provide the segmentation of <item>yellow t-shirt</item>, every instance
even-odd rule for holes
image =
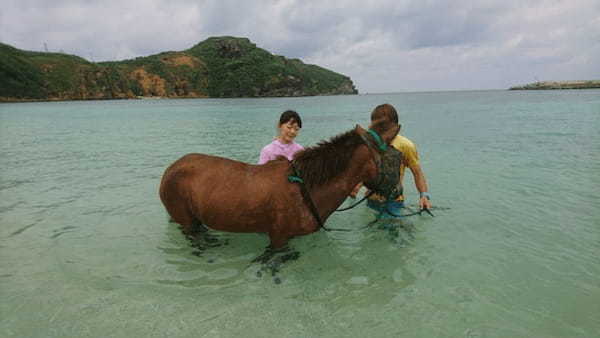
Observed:
[[[399,169],[400,171],[400,179],[399,183],[401,187],[406,167],[410,167],[419,164],[419,158],[416,147],[412,141],[405,137],[400,135],[398,135],[392,140],[391,145],[402,153],[403,157],[402,163]],[[382,196],[375,194],[370,198],[378,200],[383,200]],[[396,201],[403,201],[404,199],[403,194],[396,199]]]
[[[398,135],[392,140],[391,145],[402,153],[403,157],[402,163],[400,167],[400,184],[402,184],[403,179],[406,166],[411,167],[419,164],[419,158],[416,147],[412,141],[401,135]]]

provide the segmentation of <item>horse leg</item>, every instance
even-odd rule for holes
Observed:
[[[195,238],[198,234],[204,235],[208,232],[208,228],[197,218],[191,212],[188,207],[186,207],[184,203],[178,203],[176,204],[171,204],[167,209],[171,217],[170,221],[172,221],[179,224],[182,231],[186,237]]]
[[[281,248],[277,249],[277,253],[283,253],[279,256],[272,262],[276,263],[277,267],[282,264],[289,260],[294,260],[299,258],[299,252],[292,250],[288,245],[288,241],[292,237],[288,235],[274,234],[272,237],[270,233],[271,245],[274,248]]]
[[[289,251],[289,247],[285,246],[277,249],[275,249],[270,245],[266,247],[264,252],[260,255],[252,260],[252,262],[259,262],[265,264],[267,264],[273,257],[279,253],[283,253]]]
[[[171,216],[174,221],[179,224],[184,235],[189,239],[193,246],[200,250],[193,253],[196,255],[200,256],[204,250],[209,247],[217,247],[223,245],[219,241],[213,234],[209,233],[209,229],[185,207],[181,203],[180,205],[169,210]]]
[[[199,237],[201,237],[208,247],[218,247],[224,244],[228,244],[228,240],[223,241],[225,242],[220,242],[218,237],[213,234],[214,233],[209,232],[209,228],[205,226],[205,225],[198,221],[195,225],[195,230],[196,230]]]
[[[266,263],[276,254],[282,252],[288,251],[287,243],[289,238],[282,235],[278,233],[273,231],[269,231],[270,245],[266,247],[265,252],[260,255],[251,261],[256,262]]]
[[[275,283],[277,284],[281,283],[280,278],[275,276],[279,271],[282,264],[290,260],[296,260],[299,256],[299,252],[291,250],[287,244],[290,237],[288,236],[282,236],[279,234],[269,233],[271,241],[271,244],[266,249],[264,253],[254,259],[252,262],[261,262],[264,266],[256,273],[259,277],[262,275],[262,271],[269,271],[274,278]]]
[[[167,203],[163,198],[163,203],[167,211],[170,216],[170,222],[174,222],[180,225],[180,228],[185,236],[194,236],[196,233],[197,226],[195,226],[196,220],[190,211],[186,206],[184,202],[177,199],[175,200],[169,200]],[[161,194],[161,200],[163,197]]]
[[[194,234],[190,236],[186,236],[190,242],[193,247],[197,249],[197,250],[191,253],[199,257],[209,248],[213,248],[218,247],[229,244],[229,239],[220,239],[214,234],[209,231],[210,229],[200,222],[196,220],[193,225]]]

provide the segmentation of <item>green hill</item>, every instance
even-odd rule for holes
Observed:
[[[93,63],[76,56],[58,53],[48,53],[25,51],[0,43],[0,101],[61,100],[115,99],[146,97],[192,98],[207,97],[261,97],[358,94],[350,78],[315,65],[308,65],[297,59],[290,59],[272,54],[258,47],[246,38],[224,37],[212,37],[187,50],[175,52],[168,52],[122,61]]]

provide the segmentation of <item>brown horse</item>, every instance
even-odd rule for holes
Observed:
[[[290,238],[311,233],[320,230],[319,218],[323,222],[341,205],[357,183],[364,182],[368,188],[377,190],[381,172],[382,151],[376,146],[386,147],[397,134],[399,126],[388,121],[381,121],[370,126],[374,132],[368,132],[359,126],[354,129],[299,152],[291,162],[282,157],[262,165],[252,165],[224,158],[202,154],[187,154],[167,168],[162,178],[159,194],[164,205],[173,220],[181,225],[182,231],[189,236],[196,236],[204,225],[216,230],[232,232],[244,232],[267,233],[270,238],[270,248],[279,249],[285,246]],[[296,183],[288,180],[290,175],[299,175],[305,183]],[[313,203],[316,215],[311,212],[310,203]],[[308,196],[303,197],[301,184]]]

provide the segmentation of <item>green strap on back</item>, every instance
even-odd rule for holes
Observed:
[[[300,189],[301,194],[304,201],[305,202],[320,228],[325,228],[322,220],[321,219],[308,190],[307,189],[304,183],[304,180],[300,177],[301,173],[297,170],[292,160],[290,163],[292,170],[293,175],[288,175],[288,181],[292,183],[299,183]]]
[[[289,175],[287,178],[290,183],[298,183],[303,184],[304,182],[304,181],[300,176],[300,174],[295,167],[293,162],[290,162],[290,163],[292,170],[292,175]]]
[[[292,183],[304,183],[303,179],[298,176],[291,175],[289,176],[288,177],[288,181]]]
[[[379,135],[378,136],[377,132],[371,129],[369,129],[368,132],[375,140],[378,146],[381,151],[385,151],[387,150],[387,146],[383,141]]]

